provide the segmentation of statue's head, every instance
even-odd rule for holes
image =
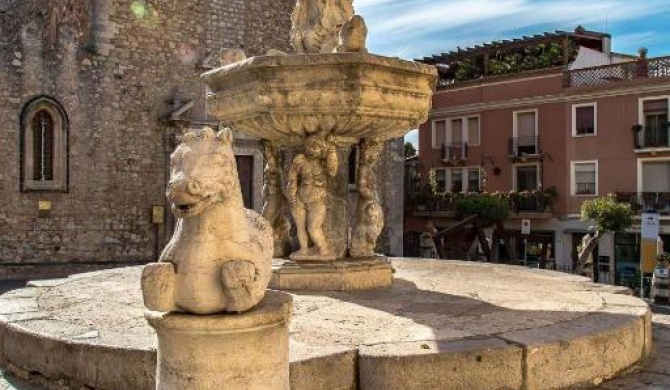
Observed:
[[[241,193],[235,158],[232,147],[232,131],[228,129],[221,130],[216,134],[210,127],[198,132],[190,132],[184,135],[181,143],[170,157],[171,171],[166,194],[168,199],[172,204],[172,209],[175,215],[180,218],[188,218],[199,214],[208,207],[215,203],[232,198],[237,198],[241,201]]]
[[[328,138],[326,134],[320,133],[316,133],[310,135],[306,137],[305,142],[305,152],[309,157],[316,158],[324,157],[328,149]]]

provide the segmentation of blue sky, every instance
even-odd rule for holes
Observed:
[[[640,46],[648,47],[650,56],[670,55],[670,0],[354,0],[355,11],[365,18],[369,30],[368,47],[373,53],[411,59],[447,52],[458,47],[466,47],[495,40],[507,39],[557,30],[572,31],[579,24],[590,30],[605,31],[611,34],[614,51],[634,54]],[[417,139],[414,132],[407,138],[413,142]]]

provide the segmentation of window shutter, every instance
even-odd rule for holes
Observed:
[[[446,122],[444,121],[436,121],[435,123],[435,127],[434,132],[435,130],[434,138],[435,142],[434,147],[438,148],[442,146],[446,141],[445,136],[446,138]]]
[[[472,117],[468,119],[468,144],[473,145],[480,145],[480,121],[479,117]]]
[[[536,131],[535,124],[536,126],[535,112],[529,112],[525,113],[521,113],[517,115],[517,137],[536,137]]]

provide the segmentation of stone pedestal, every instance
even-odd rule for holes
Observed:
[[[331,262],[310,262],[302,261],[298,262],[274,259],[273,266],[273,274],[270,283],[270,288],[281,290],[337,291],[361,290],[379,288],[391,286],[393,282],[393,267],[383,255],[365,258],[347,258]]]
[[[250,311],[240,314],[228,314],[201,316],[187,314],[147,312],[145,316],[158,335],[158,359],[156,389],[161,390],[289,390],[288,324],[292,309],[292,297],[285,293],[268,291],[263,301]]]

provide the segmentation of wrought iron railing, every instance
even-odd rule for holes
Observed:
[[[670,77],[670,57],[659,57],[650,59],[641,59],[609,65],[580,69],[565,72],[564,77],[564,82],[566,87],[595,86],[625,81],[629,81],[640,78],[659,78]]]
[[[666,125],[654,127],[646,127],[638,125],[632,127],[634,134],[635,149],[658,148],[670,148],[670,126]]]
[[[442,160],[459,161],[466,160],[468,155],[468,148],[466,143],[457,142],[459,143],[442,144],[441,151],[441,156]]]
[[[514,156],[533,155],[537,155],[541,154],[540,147],[540,140],[539,136],[521,136],[517,137],[509,137],[509,155]]]
[[[654,210],[658,212],[662,215],[670,215],[670,192],[644,192],[640,193],[630,192],[619,192],[615,194],[618,201],[628,203],[632,206],[633,211],[638,212],[649,210]]]

